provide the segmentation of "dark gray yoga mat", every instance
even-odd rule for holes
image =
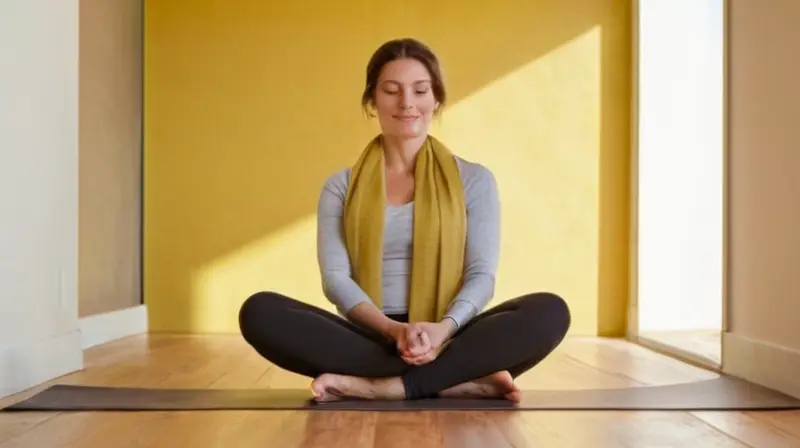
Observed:
[[[522,402],[514,404],[505,400],[489,399],[453,399],[445,398],[403,401],[346,400],[326,403],[314,403],[309,390],[253,389],[165,389],[55,385],[25,400],[6,407],[4,411],[144,411],[201,410],[302,410],[333,411],[352,410],[356,411],[485,410],[675,410],[682,411],[705,410],[763,410],[800,409],[800,400],[742,380],[724,376],[716,379],[674,385],[592,390],[524,390]]]

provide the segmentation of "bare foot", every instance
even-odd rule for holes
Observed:
[[[521,399],[521,393],[518,387],[514,384],[513,379],[508,371],[500,371],[482,378],[469,382],[458,385],[440,392],[440,397],[463,398],[491,398],[502,397],[514,402],[519,402]]]
[[[377,378],[373,379],[334,374],[323,374],[315,379],[311,385],[315,401],[322,402],[336,401],[345,398],[400,400],[405,399],[405,390],[400,378]]]

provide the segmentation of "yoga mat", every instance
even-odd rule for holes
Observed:
[[[55,385],[25,400],[6,407],[3,411],[97,411],[252,410],[379,411],[462,410],[668,410],[684,411],[705,410],[763,410],[800,409],[800,400],[745,381],[729,377],[722,377],[715,379],[674,385],[592,390],[524,390],[522,402],[516,403],[495,399],[455,399],[445,398],[399,401],[346,400],[326,403],[313,403],[309,390],[252,389],[173,389],[106,387],[67,385]]]

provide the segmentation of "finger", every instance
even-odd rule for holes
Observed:
[[[424,333],[423,329],[416,325],[409,325],[407,328],[406,335],[408,340],[413,341],[417,340],[422,333]]]
[[[418,335],[416,343],[417,342],[415,355],[419,356],[427,354],[431,351],[431,345],[430,340],[426,332],[423,332]]]
[[[438,351],[434,350],[431,350],[421,355],[413,356],[409,356],[407,355],[402,357],[404,361],[408,364],[415,365],[421,365],[432,361],[438,357]]]
[[[414,329],[409,329],[406,334],[404,340],[405,338],[405,345],[404,347],[406,352],[411,355],[415,355],[419,350],[419,338],[417,333]]]
[[[401,355],[401,357],[405,363],[411,365],[415,365],[417,359],[418,361],[419,357],[420,356],[415,356],[407,354],[403,354],[405,355]]]
[[[410,355],[415,356],[419,356],[427,353],[430,349],[430,342],[425,331],[419,328],[414,328],[409,332],[407,343],[408,344],[407,349]]]
[[[403,336],[397,340],[397,348],[399,352],[403,354],[407,354],[409,349],[407,341],[405,337]]]
[[[405,352],[400,354],[401,357],[406,363],[411,364],[415,364],[416,362],[424,357],[429,355],[429,352],[425,352],[418,354],[413,354],[409,352]]]
[[[401,356],[402,359],[406,364],[411,365],[418,365],[418,363],[419,357],[411,356]]]
[[[430,338],[427,332],[422,332],[420,336],[420,340],[426,352],[430,351],[432,348],[432,344],[430,340]]]
[[[421,365],[426,364],[434,360],[435,358],[435,353],[433,352],[429,352],[425,354],[416,358],[412,361],[413,364],[418,366]]]

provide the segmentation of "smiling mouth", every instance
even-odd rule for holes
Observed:
[[[420,117],[416,116],[395,116],[394,118],[401,121],[406,122],[412,122],[418,119]]]

